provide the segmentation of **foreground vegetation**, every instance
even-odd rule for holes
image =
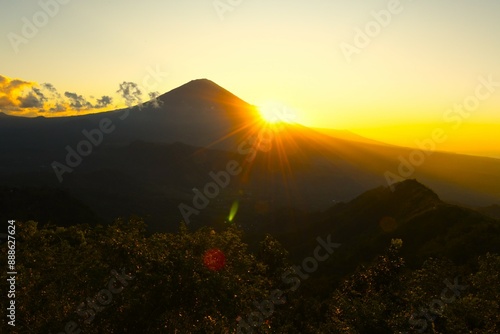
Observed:
[[[322,272],[319,278],[312,271],[307,279],[297,275],[292,279],[283,279],[295,263],[290,263],[287,251],[270,235],[261,240],[259,250],[251,253],[242,239],[242,231],[233,226],[217,232],[209,228],[190,231],[183,225],[176,234],[147,234],[145,225],[139,218],[128,221],[120,220],[109,226],[76,225],[71,227],[39,226],[34,222],[17,222],[17,291],[16,296],[17,314],[16,327],[7,329],[14,333],[126,333],[395,333],[413,332],[430,333],[500,333],[500,255],[485,254],[472,263],[460,266],[445,258],[428,258],[419,269],[409,269],[400,254],[405,242],[397,239],[387,246],[387,251],[374,258],[373,262],[345,275],[342,280],[335,280]],[[335,271],[335,258],[320,264]],[[5,243],[1,248],[3,258],[8,257]],[[4,282],[7,278],[4,270],[0,277]],[[312,291],[330,291],[324,294],[310,293]],[[8,308],[3,297],[2,309]],[[4,319],[2,333],[7,332]]]

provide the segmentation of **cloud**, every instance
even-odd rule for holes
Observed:
[[[71,92],[67,91],[62,94],[50,83],[39,83],[10,78],[6,76],[0,75],[0,111],[9,114],[24,116],[36,116],[42,113],[49,113],[61,115],[73,115],[77,113],[90,113],[102,109],[112,107],[113,97],[107,95],[103,95],[99,98],[90,97],[90,99],[76,92]],[[117,93],[124,99],[127,106],[130,107],[137,105],[142,108],[143,103],[142,92],[138,84],[124,81],[120,84]],[[158,98],[159,92],[148,93],[149,100],[147,104],[155,108],[160,107],[161,102]]]
[[[43,87],[47,90],[51,92],[56,93],[58,95],[57,91],[53,85],[49,83],[43,83],[42,86]]]
[[[7,96],[0,96],[0,110],[7,109],[12,104],[10,100]]]
[[[20,108],[43,108],[44,106],[43,100],[40,99],[37,95],[32,92],[29,92],[28,95],[18,97],[18,101],[20,102]]]
[[[9,82],[6,87],[9,90],[16,90],[21,89],[25,87],[32,86],[33,84],[33,83],[17,79],[14,79]]]
[[[75,111],[96,109],[104,108],[111,104],[112,98],[108,96],[103,96],[97,100],[95,106],[81,95],[73,92],[66,92],[62,96],[51,83],[44,83],[40,84],[33,82],[15,79],[0,75],[0,112],[24,116],[35,116],[41,113],[49,112],[52,113],[60,113],[65,112],[69,114]]]
[[[141,108],[142,104],[142,99],[141,97],[142,93],[137,84],[133,82],[124,82],[120,84],[120,89],[116,92],[119,93],[125,99],[126,103],[126,104],[129,108],[133,106],[134,104],[138,104]]]
[[[61,95],[53,85],[49,83],[42,83],[41,86],[51,97],[53,99],[61,99]]]
[[[49,111],[54,112],[62,112],[67,110],[67,109],[64,105],[57,103],[59,104],[57,104],[53,107],[50,108]]]
[[[82,109],[92,109],[93,107],[94,106],[81,95],[76,94],[78,93],[66,92],[63,94],[68,98],[71,108],[78,110],[78,111]]]
[[[30,90],[34,85],[34,83],[17,79],[13,79],[0,75],[0,111],[16,111],[20,109],[24,103],[34,103],[36,99],[36,93],[32,93],[32,96],[23,97],[23,93],[26,89]]]
[[[47,101],[47,98],[39,88],[33,87],[32,86],[32,90],[35,95],[36,95],[39,100],[43,102]]]
[[[43,85],[41,89],[35,82],[33,82],[17,79],[12,79],[8,77],[0,75],[0,112],[24,115],[35,115],[39,112],[45,111],[45,103],[50,99],[43,90]]]
[[[62,97],[61,95],[53,85],[49,83],[42,83],[41,86],[43,89],[48,100],[49,101],[51,102],[49,106],[47,106],[49,112],[63,112],[68,110],[69,109],[66,102]]]
[[[108,106],[112,103],[112,98],[109,96],[102,96],[101,99],[97,99],[97,103],[93,106],[96,108],[104,108]]]
[[[160,92],[150,92],[149,95],[150,100],[149,103],[153,108],[158,108],[162,105],[163,101],[159,100],[158,98],[160,94],[158,93]]]

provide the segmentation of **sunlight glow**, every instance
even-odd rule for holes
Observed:
[[[293,123],[296,118],[296,114],[283,104],[267,102],[260,106],[258,108],[260,115],[263,121],[268,124],[273,125],[281,123]]]
[[[261,107],[259,108],[260,114],[261,118],[262,116],[263,121],[269,124],[274,124],[279,123],[282,121],[277,116],[274,109],[265,107]]]

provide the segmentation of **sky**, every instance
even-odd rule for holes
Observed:
[[[164,93],[193,79],[208,78],[251,104],[278,103],[293,111],[297,121],[308,126],[351,130],[359,134],[398,145],[415,146],[416,142],[431,138],[434,129],[444,129],[448,139],[437,149],[465,153],[500,157],[500,137],[496,134],[500,128],[500,0],[443,0],[439,1],[407,0],[307,0],[284,1],[270,0],[195,0],[188,1],[154,0],[137,1],[127,0],[2,1],[0,13],[0,111],[14,115],[49,117],[103,111],[125,106],[125,102],[118,91],[122,82],[135,82],[143,92]]]

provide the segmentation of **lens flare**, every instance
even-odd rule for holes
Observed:
[[[239,207],[239,203],[238,201],[234,201],[231,207],[230,212],[228,218],[228,222],[232,222],[237,212]]]
[[[393,232],[397,229],[398,225],[397,221],[392,217],[389,217],[387,216],[382,218],[379,224],[383,231],[387,233]]]
[[[213,249],[207,250],[203,256],[203,262],[206,268],[207,268],[212,271],[217,271],[221,270],[224,266],[226,262],[226,258],[223,252],[219,249],[214,248],[216,249]]]

